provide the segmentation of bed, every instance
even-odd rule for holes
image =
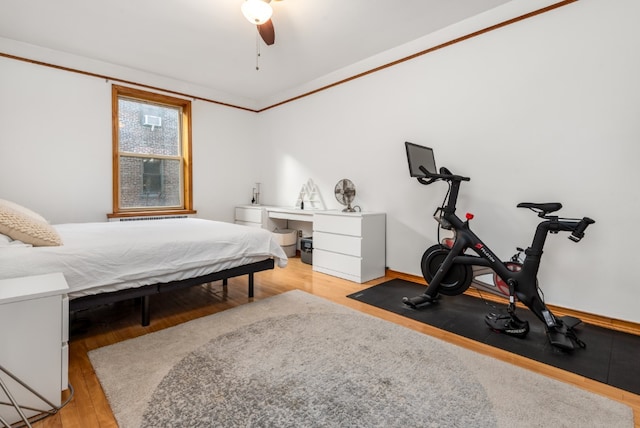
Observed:
[[[248,296],[253,297],[254,273],[287,265],[287,257],[270,231],[223,222],[192,218],[139,221],[82,223],[50,225],[39,215],[14,204],[6,208],[6,201],[0,200],[0,278],[4,279],[62,271],[69,286],[70,311],[75,311],[132,298],[141,298],[142,324],[147,326],[150,322],[149,297],[154,294],[219,280],[226,286],[228,278],[248,274]],[[17,215],[31,217],[27,219],[28,227],[11,220]]]

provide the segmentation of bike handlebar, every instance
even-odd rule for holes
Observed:
[[[459,181],[457,182],[466,181],[470,181],[470,178],[453,174],[445,167],[440,167],[440,174],[435,174],[428,171],[422,164],[419,168],[425,175],[429,180],[419,177],[416,179],[422,184],[427,185],[432,183],[438,180],[453,181]]]
[[[578,224],[572,233],[568,238],[574,242],[578,242],[584,237],[584,233],[587,227],[592,224],[596,221],[588,217],[584,217]]]
[[[569,231],[573,232],[568,238],[574,242],[579,242],[584,236],[584,232],[589,225],[596,221],[588,217],[584,217],[575,226],[575,219],[570,222],[558,223],[558,217],[553,217],[541,216],[552,223],[551,229],[556,232],[560,230]],[[429,185],[436,181],[441,180],[455,182],[459,183],[463,181],[470,181],[471,178],[453,174],[445,167],[440,168],[439,174],[435,174],[428,171],[422,164],[418,169],[425,174],[425,178],[421,177],[417,177],[418,182],[424,185]],[[451,213],[455,210],[455,203],[457,196],[457,185],[450,196],[454,201],[449,200],[449,206],[453,206]],[[558,207],[554,210],[560,209],[561,205],[557,203]]]

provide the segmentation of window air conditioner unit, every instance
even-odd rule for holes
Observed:
[[[162,118],[157,116],[149,115],[144,115],[144,120],[143,125],[147,126],[151,126],[153,128],[162,126]]]

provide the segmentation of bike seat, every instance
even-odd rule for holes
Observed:
[[[527,208],[540,211],[544,213],[550,213],[558,211],[562,208],[562,203],[536,203],[524,202],[518,204],[517,207],[522,208]]]

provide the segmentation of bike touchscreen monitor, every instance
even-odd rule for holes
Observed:
[[[427,176],[418,168],[422,166],[431,173],[437,174],[437,171],[433,151],[431,148],[422,146],[409,142],[405,142],[408,162],[411,177],[419,177],[423,178]]]

